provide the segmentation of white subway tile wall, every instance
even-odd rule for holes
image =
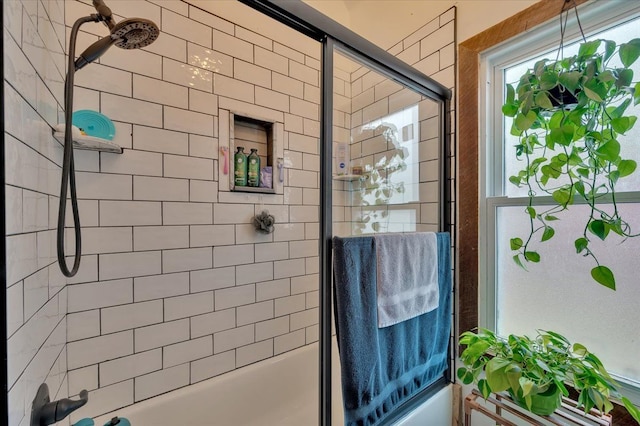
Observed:
[[[90,403],[71,416],[71,423],[85,416],[96,416],[314,342],[318,339],[318,277],[320,44],[276,23],[231,22],[180,1],[132,1],[111,4],[116,17],[139,16],[155,20],[162,32],[157,42],[139,51],[113,49],[76,75],[76,109],[93,108],[113,119],[117,132],[114,141],[124,148],[123,155],[76,152],[84,256],[79,274],[66,280],[55,265],[55,239],[62,147],[51,137],[51,128],[62,117],[66,35],[76,18],[95,12],[85,0],[14,1],[3,2],[5,41],[5,164],[7,203],[7,318],[8,322],[10,426],[27,423],[38,383],[48,382],[53,398],[74,396],[83,388],[90,390]],[[218,124],[230,111],[283,123],[286,170],[283,194],[264,195],[219,192],[219,181],[228,182],[220,163],[219,145],[226,136]],[[405,105],[412,98],[363,70],[338,71],[335,81],[336,93],[347,104],[334,112],[337,139],[347,136],[367,119]],[[451,18],[433,21],[406,39],[399,54],[430,68],[439,80],[453,87],[455,53]],[[420,193],[432,198],[437,145],[421,138]],[[339,183],[333,193],[345,225],[358,215],[347,201],[348,183]],[[277,218],[274,234],[259,234],[251,227],[252,216],[266,209]],[[104,35],[102,26],[86,24],[78,39],[78,51]],[[414,206],[419,221],[431,224],[436,211],[434,199],[422,200]],[[422,132],[432,131],[427,121],[435,115],[421,108]],[[356,139],[351,151],[364,152],[364,141],[374,134]],[[73,234],[68,230],[66,251],[73,252]]]
[[[6,209],[4,213],[7,236],[7,272],[6,307],[8,346],[8,377],[9,425],[28,424],[32,400],[40,383],[47,382],[53,398],[68,397],[67,354],[67,291],[65,279],[50,266],[55,259],[55,221],[50,218],[57,216],[58,192],[62,147],[52,138],[51,127],[57,123],[63,97],[65,55],[64,1],[54,0],[46,3],[27,1],[3,2],[4,58],[4,96],[5,144]],[[87,323],[72,339],[95,335],[95,324],[87,318]],[[128,94],[122,74],[113,75],[115,93]],[[78,170],[95,170],[95,164],[78,158]],[[128,198],[126,188],[121,196],[97,184],[95,191],[106,191],[105,195]],[[93,222],[85,215],[86,222]],[[103,69],[95,71],[102,75]]]

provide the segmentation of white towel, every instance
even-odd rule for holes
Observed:
[[[376,250],[377,274],[377,295],[378,327],[381,328],[393,325],[438,308],[439,293],[438,278],[438,255],[436,234],[431,232],[404,234],[379,234],[374,237]]]

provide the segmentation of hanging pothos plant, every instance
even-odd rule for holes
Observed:
[[[507,96],[502,111],[505,116],[513,118],[511,133],[519,138],[515,155],[526,164],[517,175],[508,178],[515,186],[527,188],[529,199],[526,213],[531,221],[527,236],[511,238],[510,244],[515,262],[524,268],[525,262],[539,262],[542,256],[532,247],[537,240],[544,242],[555,236],[554,221],[559,219],[558,215],[579,199],[589,206],[582,233],[574,241],[576,253],[592,258],[596,262],[590,274],[598,283],[615,290],[615,278],[610,268],[600,263],[591,246],[593,237],[604,241],[612,232],[624,238],[634,236],[630,224],[620,215],[616,195],[616,184],[622,179],[634,173],[637,166],[635,160],[622,158],[619,136],[625,134],[635,125],[637,117],[626,113],[629,106],[640,103],[640,83],[634,84],[631,66],[640,56],[640,38],[619,45],[609,40],[595,40],[581,44],[577,55],[556,60],[540,60],[521,77],[516,87],[507,84]],[[550,195],[555,202],[550,206],[534,205],[534,196]],[[618,57],[623,67],[612,66],[612,60]],[[611,205],[606,210],[604,203]]]

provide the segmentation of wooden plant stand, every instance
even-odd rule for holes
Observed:
[[[464,399],[465,426],[471,426],[471,414],[474,410],[494,420],[496,425],[511,426],[527,425],[544,426],[549,425],[610,426],[614,425],[610,414],[601,414],[595,410],[586,415],[583,410],[576,408],[577,402],[563,397],[562,407],[549,416],[541,416],[531,413],[516,405],[508,395],[502,394],[493,394],[485,401],[481,394],[475,389]],[[518,419],[516,423],[503,417],[503,413],[509,413]]]

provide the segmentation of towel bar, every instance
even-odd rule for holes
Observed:
[[[480,403],[484,400],[482,396],[475,388],[465,399],[464,403],[465,425],[471,426],[471,413],[474,410],[494,420],[496,425],[511,426],[518,426],[524,424],[537,426],[554,425],[562,426],[567,425],[590,426],[613,426],[612,416],[608,414],[601,414],[594,410],[587,415],[580,409],[576,408],[577,402],[563,397],[562,407],[550,416],[541,416],[531,413],[516,405],[509,396],[502,394],[492,394],[486,401],[486,406]],[[504,410],[519,420],[509,420],[502,416]],[[489,406],[494,405],[495,413]],[[527,423],[521,423],[520,420],[521,420]]]

